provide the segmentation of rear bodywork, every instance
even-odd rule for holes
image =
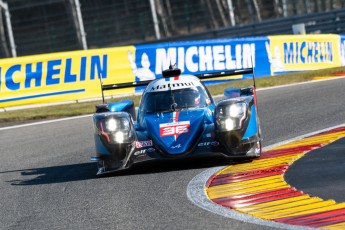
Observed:
[[[202,76],[180,75],[173,70],[163,78],[154,80],[150,82],[146,82],[147,86],[144,92],[137,113],[132,101],[128,100],[96,106],[96,112],[93,116],[94,130],[94,137],[96,149],[96,155],[90,158],[98,163],[98,175],[127,168],[137,162],[165,158],[179,158],[202,154],[221,154],[233,158],[252,158],[260,156],[261,150],[261,140],[255,90],[253,86],[241,89],[233,88],[226,89],[224,93],[224,99],[215,103],[207,89],[201,81]],[[114,89],[124,86],[112,85]],[[111,86],[104,86],[103,89],[111,89]]]

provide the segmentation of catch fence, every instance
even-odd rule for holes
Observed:
[[[0,0],[1,11],[0,20],[0,57],[22,56],[26,55],[117,46],[164,41],[262,35],[291,34],[291,25],[295,23],[305,23],[307,33],[344,33],[344,0],[238,0],[104,0],[100,1],[90,0],[13,0],[9,1]]]

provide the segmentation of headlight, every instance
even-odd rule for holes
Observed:
[[[105,118],[104,121],[105,127],[108,132],[114,132],[120,130],[128,130],[130,128],[129,125],[129,121],[125,118],[117,118],[111,117],[109,118]]]
[[[119,131],[115,133],[114,137],[115,141],[119,143],[123,143],[126,138],[127,134],[126,136],[127,133],[120,131]]]
[[[219,103],[217,106],[216,119],[217,124],[220,131],[226,131],[237,130],[242,128],[242,124],[246,117],[247,105],[244,101],[232,100],[231,99]]]
[[[106,123],[106,129],[111,132],[113,132],[117,129],[118,125],[116,120],[112,118],[107,120],[106,119],[105,125]]]
[[[108,113],[98,114],[94,115],[94,121],[97,128],[96,132],[108,143],[110,144],[125,143],[129,143],[133,141],[135,137],[134,130],[131,124],[131,117],[127,113],[119,112]]]
[[[237,118],[241,118],[245,114],[246,108],[246,104],[244,103],[236,103],[231,105],[230,105],[229,109],[229,113],[230,117]]]

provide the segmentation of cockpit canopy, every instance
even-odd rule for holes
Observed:
[[[142,99],[142,102],[139,110],[143,113],[166,112],[194,108],[202,108],[210,105],[211,101],[205,89],[201,86],[192,87],[179,89],[169,90],[154,92],[146,92]]]

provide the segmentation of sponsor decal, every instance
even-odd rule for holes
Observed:
[[[212,137],[212,134],[211,133],[208,133],[204,134],[205,139],[206,138],[208,138]]]
[[[146,149],[142,149],[144,150],[140,150],[135,152],[134,153],[133,155],[137,157],[142,156],[145,154],[146,154]]]
[[[136,157],[141,157],[146,155],[146,153],[151,153],[155,151],[155,149],[153,148],[147,148],[149,149],[145,149],[139,150],[133,153],[135,154],[132,154]]]
[[[211,141],[213,142],[202,142],[198,144],[198,147],[213,146],[218,146],[219,144],[219,142],[215,141]]]
[[[136,141],[135,143],[135,147],[138,148],[148,147],[153,145],[152,140],[149,140],[145,141]]]
[[[170,89],[176,89],[189,88],[194,86],[195,85],[194,82],[190,81],[191,82],[179,82],[163,84],[157,84],[152,86],[150,92],[155,91],[162,91]],[[159,83],[158,81],[157,83]],[[200,85],[199,83],[198,85]]]

